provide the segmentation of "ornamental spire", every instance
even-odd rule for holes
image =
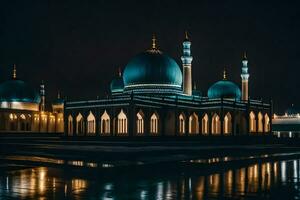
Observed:
[[[243,59],[246,60],[247,60],[247,54],[245,50],[244,52]]]
[[[15,63],[13,66],[13,75],[12,75],[14,80],[15,78],[16,80],[17,76],[16,72],[17,74],[16,65]]]
[[[152,49],[156,49],[157,48],[156,45],[156,39],[155,34],[153,34],[152,39]]]
[[[121,68],[119,66],[118,71],[118,76],[121,77],[122,75]]]
[[[223,80],[227,80],[227,77],[226,68],[224,68],[223,73]]]
[[[57,95],[57,99],[60,99],[61,98],[60,91],[58,89]]]
[[[188,33],[189,32],[185,31],[185,39],[188,40],[189,40]]]

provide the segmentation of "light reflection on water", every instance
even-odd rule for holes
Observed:
[[[142,177],[133,174],[120,177],[112,176],[104,179],[100,174],[99,177],[89,177],[83,178],[77,174],[79,172],[68,172],[63,169],[57,169],[45,167],[40,167],[8,172],[3,176],[0,177],[0,199],[12,198],[21,199],[61,199],[65,198],[76,199],[87,199],[91,198],[100,199],[196,199],[229,198],[242,198],[246,199],[251,197],[270,198],[276,198],[280,199],[290,194],[294,199],[299,197],[299,169],[300,160],[293,160],[289,161],[276,161],[253,164],[245,167],[228,169],[221,172],[208,174],[204,173],[199,175],[199,171],[195,169],[186,173],[179,174],[175,172],[170,175],[164,176],[162,175]],[[291,193],[276,193],[286,186],[292,186],[287,190]],[[195,171],[195,176],[191,174]]]

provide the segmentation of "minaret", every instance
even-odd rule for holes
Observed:
[[[45,111],[45,86],[43,80],[42,83],[40,85],[40,92],[41,98],[40,111]]]
[[[183,93],[187,95],[192,95],[192,68],[191,70],[192,65],[191,65],[193,58],[191,55],[191,43],[188,37],[187,31],[185,34],[185,39],[183,43],[183,55],[181,58],[183,65]]]
[[[248,81],[249,77],[248,68],[248,62],[246,53],[245,51],[244,56],[242,62],[242,70],[241,74],[242,84],[242,100],[244,101],[248,101],[249,94],[248,93]]]

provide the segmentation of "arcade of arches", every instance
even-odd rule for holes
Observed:
[[[255,112],[251,111],[248,116],[242,117],[245,120],[234,120],[233,113],[229,112],[225,113],[222,118],[220,113],[203,113],[200,115],[194,112],[189,114],[183,112],[178,114],[177,121],[173,123],[176,124],[177,130],[174,134],[183,135],[233,135],[247,129],[248,126],[250,134],[256,134],[269,133],[271,129],[270,124],[270,119],[268,113]],[[115,135],[119,136],[124,135],[129,135],[129,124],[130,122],[125,111],[122,108],[115,116],[111,116],[108,111],[104,110],[102,114],[98,118],[91,110],[85,118],[80,112],[75,116],[69,115],[67,118],[67,126],[68,135],[106,135],[110,136]],[[160,117],[159,113],[155,111],[148,116],[140,109],[135,115],[135,119],[133,135],[139,136],[152,135],[161,135],[164,122]],[[249,119],[248,124],[247,123],[247,118]],[[238,119],[241,119],[239,115]]]

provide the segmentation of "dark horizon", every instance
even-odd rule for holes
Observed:
[[[56,96],[58,90],[69,99],[74,100],[87,99],[95,99],[99,96],[105,96],[109,91],[109,83],[116,76],[118,67],[124,68],[131,58],[137,54],[150,48],[152,33],[156,34],[159,49],[174,58],[181,67],[182,42],[184,38],[184,32],[188,30],[192,44],[192,54],[194,58],[192,67],[193,73],[193,80],[204,95],[211,84],[222,78],[222,70],[226,67],[229,79],[240,85],[241,60],[245,50],[248,56],[250,77],[249,82],[250,98],[263,98],[266,102],[272,97],[274,104],[275,112],[282,112],[292,104],[299,107],[300,95],[295,92],[299,87],[299,83],[295,81],[299,72],[299,61],[296,55],[300,53],[299,47],[300,19],[297,12],[298,4],[277,2],[267,3],[248,1],[235,1],[219,2],[203,1],[199,2],[189,1],[153,1],[147,2],[134,1],[128,2],[106,1],[102,0],[97,3],[79,3],[15,2],[2,2],[0,15],[3,20],[0,32],[0,82],[11,78],[12,64],[17,63],[17,76],[37,87],[43,79],[46,84],[47,101],[51,102]]]

